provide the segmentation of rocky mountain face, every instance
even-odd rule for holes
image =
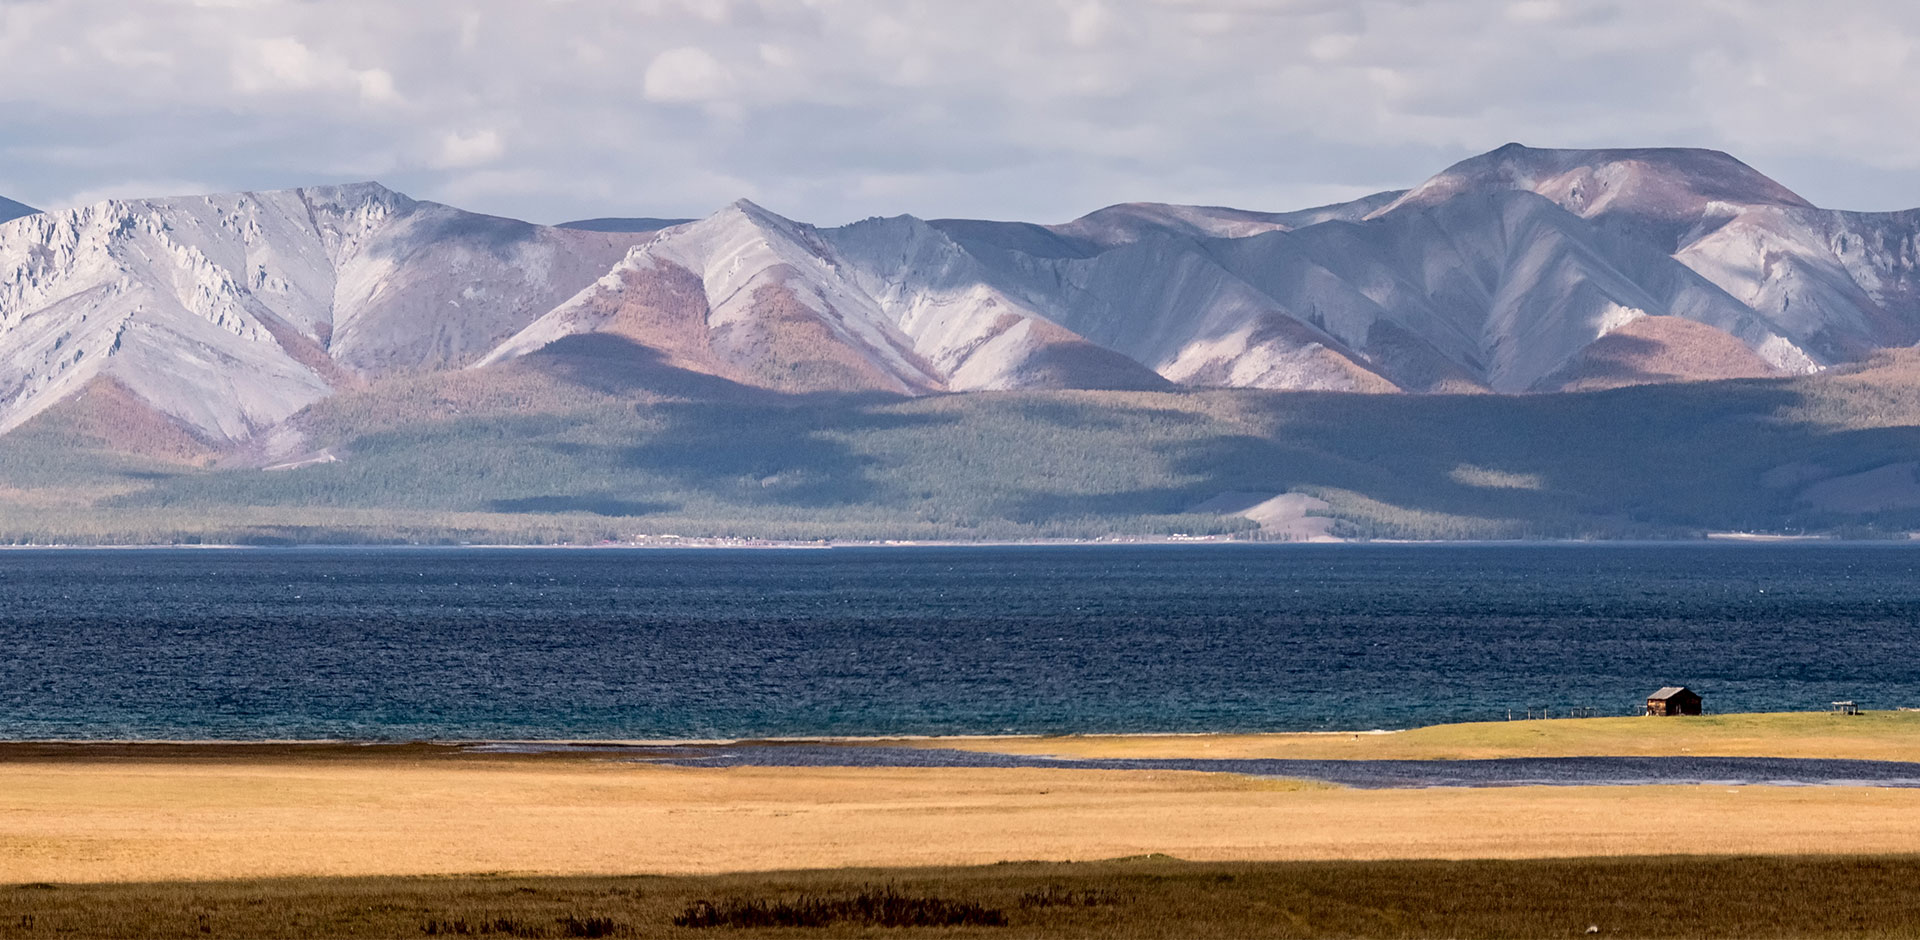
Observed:
[[[464,367],[605,272],[623,256],[634,237],[546,228],[412,200],[371,183],[274,192],[101,203],[68,211],[30,215],[0,225],[0,431],[100,381],[123,387],[132,398],[212,442],[244,440],[337,389],[401,373]]]
[[[633,368],[662,365],[783,392],[871,390],[910,395],[995,389],[1229,387],[1396,392],[1539,392],[1715,378],[1802,374],[1920,340],[1920,212],[1854,213],[1819,209],[1726,154],[1694,150],[1540,150],[1511,145],[1455,165],[1412,189],[1294,213],[1144,204],[1114,206],[1062,225],[888,217],[821,230],[740,201],[703,220],[598,219],[547,227],[462,212],[365,184],[262,193],[115,202],[0,221],[0,432],[90,388],[218,445],[250,440],[332,391],[402,375],[482,367],[519,358],[571,337],[610,335],[647,354]]]

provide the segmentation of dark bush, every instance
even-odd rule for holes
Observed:
[[[675,926],[699,928],[716,927],[756,928],[773,927],[824,927],[840,923],[888,927],[966,926],[1004,926],[1007,922],[1004,912],[974,902],[903,894],[891,886],[879,889],[867,889],[851,897],[825,897],[803,896],[794,900],[728,899],[719,902],[697,901],[672,920]]]
[[[614,936],[619,929],[619,925],[609,917],[588,917],[583,919],[570,915],[558,920],[560,936],[574,938],[600,938]]]
[[[1074,889],[1056,885],[1048,885],[1041,888],[1023,893],[1019,900],[1019,906],[1023,908],[1084,907],[1108,906],[1120,903],[1121,898],[1117,892],[1101,889]]]
[[[430,919],[422,926],[422,933],[431,936],[508,936],[520,938],[601,938],[615,936],[620,930],[620,925],[610,918],[589,916],[584,918],[570,915],[555,920],[556,928],[550,928],[535,922],[502,917],[477,919],[473,921],[462,919],[440,920]]]

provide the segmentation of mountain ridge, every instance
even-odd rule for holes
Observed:
[[[0,221],[0,434],[93,387],[96,401],[147,409],[218,451],[267,435],[293,415],[336,392],[409,375],[497,367],[572,337],[614,336],[678,369],[784,393],[875,392],[902,396],[1025,389],[1241,388],[1364,392],[1542,392],[1714,378],[1806,374],[1920,341],[1920,212],[1850,213],[1818,208],[1726,153],[1690,149],[1544,150],[1513,144],[1457,163],[1413,187],[1293,212],[1126,202],[1056,225],[900,216],[820,229],[742,199],[701,220],[599,218],[546,227],[412,199],[374,183],[104,203]]]

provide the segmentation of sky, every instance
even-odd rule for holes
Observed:
[[[14,0],[0,0],[0,195],[52,209],[112,198],[258,189],[375,179],[416,197],[544,223],[594,216],[701,216],[743,196],[789,216],[826,224],[902,213],[1057,222],[1121,201],[1166,201],[1284,211],[1412,185],[1457,160],[1515,140],[1535,147],[1696,146],[1727,150],[1822,206],[1875,210],[1920,207],[1920,3],[1900,0],[1224,0]]]

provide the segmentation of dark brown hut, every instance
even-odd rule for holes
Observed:
[[[1649,697],[1646,704],[1646,714],[1656,716],[1700,715],[1702,711],[1702,700],[1701,696],[1684,687],[1664,687]]]

